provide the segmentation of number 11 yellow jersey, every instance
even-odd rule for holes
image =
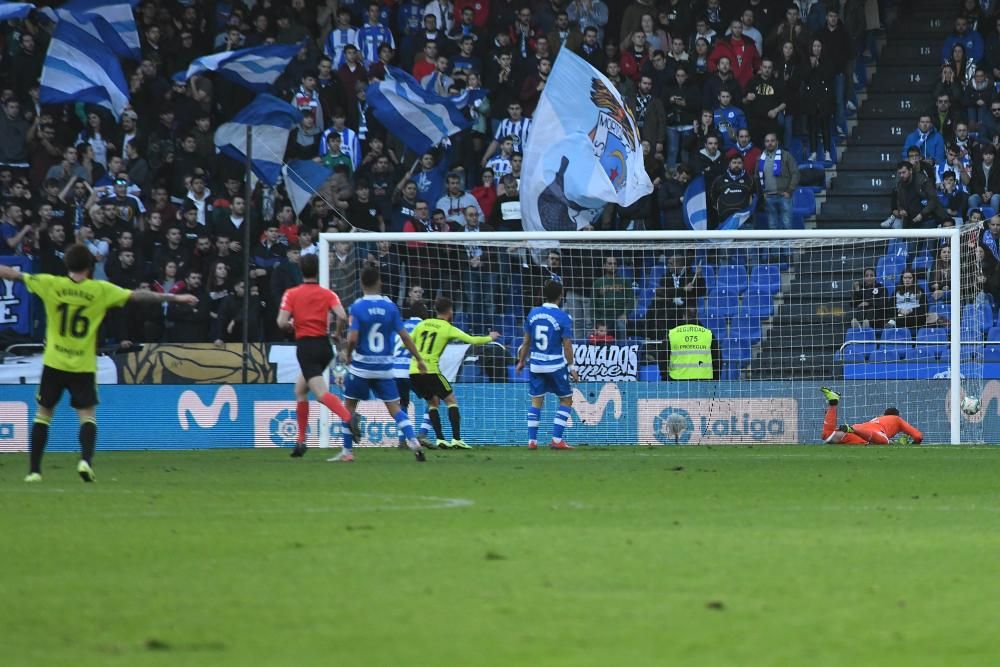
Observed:
[[[23,274],[23,280],[28,290],[38,296],[44,304],[47,318],[45,351],[42,364],[55,369],[76,373],[96,372],[96,338],[107,309],[124,306],[132,292],[108,282],[89,279],[77,283],[68,277],[39,274]]]

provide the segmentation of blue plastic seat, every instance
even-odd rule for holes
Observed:
[[[879,351],[886,351],[891,358],[894,354],[896,359],[905,359],[908,353],[913,347],[912,343],[913,339],[910,328],[888,328],[883,330],[879,344]]]
[[[812,189],[804,187],[797,187],[793,194],[792,201],[792,210],[794,215],[798,215],[804,217],[809,217],[816,214],[816,204],[815,195]]]
[[[887,255],[879,258],[876,267],[876,278],[886,289],[889,296],[893,295],[901,274],[905,270],[906,262],[906,257],[897,255]]]
[[[945,329],[938,327],[923,327],[918,330],[916,339],[918,343],[929,343],[915,345],[914,353],[917,358],[938,359],[947,354],[949,349],[948,342],[948,334]]]
[[[759,320],[770,318],[774,313],[775,308],[773,298],[770,293],[751,286],[748,292],[744,297],[743,301],[742,310],[747,316],[756,318]]]
[[[928,271],[933,267],[934,261],[933,257],[928,253],[921,253],[914,258],[912,262],[912,268],[915,272],[920,273]]]
[[[639,367],[638,374],[638,381],[653,382],[659,382],[661,379],[658,365],[654,364],[644,364]]]
[[[847,330],[845,337],[845,343],[842,354],[845,363],[858,363],[865,360],[870,354],[876,351],[876,335],[875,330],[869,327],[853,327]]]
[[[711,317],[706,314],[700,318],[701,325],[712,331],[714,337],[721,339],[726,333],[726,319],[721,317]]]
[[[705,263],[701,265],[701,273],[706,285],[706,289],[710,291],[715,289],[717,287],[716,280],[716,273],[713,265]]]
[[[989,206],[981,206],[980,209],[985,219],[987,220],[995,215],[996,215],[996,211],[993,207]]]
[[[508,365],[507,369],[508,371],[508,382],[529,382],[529,371],[526,366],[519,374],[516,370],[515,365]]]
[[[728,337],[723,339],[720,347],[724,361],[731,363],[742,365],[750,361],[752,357],[751,345],[749,340],[738,338]]]
[[[885,256],[898,258],[901,257],[905,265],[908,255],[908,250],[909,250],[906,239],[890,239],[887,246]]]
[[[963,330],[974,328],[978,330],[980,336],[993,326],[993,315],[991,306],[985,302],[978,302],[980,303],[967,304],[963,306],[961,311],[962,325]]]
[[[759,318],[743,316],[733,318],[730,324],[730,337],[749,340],[752,345],[760,342],[762,335],[760,322]]]
[[[742,294],[747,288],[749,283],[747,271],[745,265],[735,264],[719,266],[716,282],[716,289],[734,290],[738,294]]]
[[[711,317],[731,318],[737,315],[739,307],[739,300],[737,291],[718,288],[706,296],[705,311],[706,316]]]
[[[772,295],[780,291],[781,285],[781,280],[780,267],[775,264],[759,264],[753,268],[749,281],[749,289],[753,290],[755,288],[766,289],[768,293]]]
[[[986,340],[992,342],[996,342],[1000,343],[1000,326],[993,326],[988,330]]]

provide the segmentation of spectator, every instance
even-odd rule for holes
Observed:
[[[917,284],[914,272],[907,269],[902,272],[899,282],[896,287],[894,297],[894,307],[890,309],[890,318],[886,322],[886,328],[908,328],[912,335],[916,335],[916,330],[926,322],[926,313],[927,309],[925,292]]]
[[[170,342],[183,343],[208,342],[209,331],[211,320],[209,302],[202,287],[203,276],[195,271],[190,271],[184,281],[183,286],[171,292],[177,294],[192,294],[200,298],[196,306],[182,303],[171,303],[167,304],[166,319],[167,336]]]
[[[665,88],[663,95],[667,105],[665,110],[666,134],[667,143],[666,148],[666,163],[669,168],[675,167],[682,159],[681,148],[685,138],[691,135],[700,105],[700,92],[697,86],[689,77],[687,67],[682,65],[675,68],[674,81]]]
[[[662,229],[667,230],[688,230],[689,228],[684,218],[684,194],[692,176],[691,168],[684,164],[680,164],[674,170],[668,170],[667,178],[663,180],[657,191],[657,197],[658,205],[663,214],[662,221]]]
[[[622,50],[619,62],[622,75],[637,83],[642,69],[649,60],[651,55],[651,48],[646,40],[646,34],[639,28],[631,34],[630,40],[622,45]]]
[[[949,217],[954,220],[956,224],[961,224],[962,220],[965,216],[965,212],[967,208],[967,195],[964,190],[964,186],[958,185],[954,171],[949,171],[944,172],[940,186],[938,197],[941,203]]]
[[[733,68],[733,74],[736,81],[743,90],[747,87],[755,72],[759,70],[761,62],[761,57],[754,42],[743,35],[744,25],[741,19],[734,19],[730,23],[728,36],[721,37],[716,40],[709,58],[709,71],[713,72],[717,69],[720,59],[724,57],[728,59]]]
[[[494,208],[497,201],[497,194],[495,184],[493,171],[489,167],[482,170],[480,185],[472,189],[471,193],[476,200],[486,219],[492,219]]]
[[[784,135],[783,144],[787,146],[791,145],[792,133],[797,119],[801,113],[801,97],[800,92],[805,72],[805,66],[795,40],[785,40],[780,46],[780,53],[775,62],[775,67],[779,80],[783,82],[786,96],[786,107],[784,119]]]
[[[919,149],[921,158],[933,164],[945,161],[945,142],[941,135],[934,126],[930,114],[925,114],[918,117],[917,129],[909,134],[903,144],[902,155],[906,157],[911,146]]]
[[[951,57],[946,61],[951,67],[954,72],[955,81],[961,86],[965,85],[973,78],[976,64],[976,62],[968,56],[965,48],[962,44],[956,43],[951,47]]]
[[[803,81],[803,101],[807,124],[808,140],[810,154],[808,160],[816,161],[820,139],[824,148],[823,162],[832,162],[831,151],[833,147],[831,136],[831,122],[833,118],[835,102],[833,80],[836,73],[833,64],[823,53],[823,43],[816,38],[811,44],[811,49]]]
[[[732,96],[728,90],[720,90],[718,97],[718,104],[713,113],[713,125],[718,128],[723,140],[723,150],[727,151],[736,145],[738,132],[747,128],[746,118],[742,110],[732,105]]]
[[[940,95],[936,98],[935,107],[931,114],[931,117],[933,125],[943,138],[945,142],[954,140],[954,128],[958,123],[963,121],[962,115],[953,107],[950,97],[946,95]]]
[[[510,173],[502,177],[503,192],[498,194],[493,210],[493,216],[490,220],[491,226],[498,231],[505,231],[514,232],[523,231],[518,182]]]
[[[479,224],[485,223],[485,215],[476,198],[462,189],[463,176],[456,172],[450,172],[445,179],[447,184],[445,194],[437,200],[437,207],[445,212],[447,219],[459,227],[463,227],[467,218],[465,214],[466,208],[473,207],[477,212]]]
[[[931,305],[948,303],[950,299],[951,283],[951,269],[950,265],[951,255],[951,247],[943,244],[939,249],[932,269],[927,276],[928,291],[927,298],[929,310]],[[941,318],[936,312],[928,312],[927,323],[941,326],[947,323],[948,317]]]
[[[643,74],[639,78],[638,88],[635,96],[625,100],[634,111],[634,115],[641,139],[650,142],[656,154],[663,154],[664,150],[663,139],[666,133],[666,114],[661,100],[653,95],[653,82],[651,76]]]
[[[984,43],[980,33],[970,29],[968,19],[960,15],[954,20],[954,32],[946,38],[941,50],[941,59],[946,60],[953,56],[953,49],[956,44],[962,46],[967,57],[978,62],[982,59],[984,52]]]
[[[761,155],[761,149],[753,144],[751,140],[750,130],[746,129],[740,129],[737,135],[737,140],[734,146],[727,151],[726,158],[728,159],[734,155],[740,155],[743,159],[744,167],[748,172],[752,174],[757,172],[758,160]]]
[[[730,93],[730,100],[741,100],[743,96],[741,85],[732,74],[730,58],[724,55],[718,59],[716,68],[704,85],[703,94],[704,107],[713,109],[719,104],[719,94],[723,89]]]
[[[608,326],[606,322],[595,321],[593,329],[588,338],[588,344],[593,345],[611,345],[615,343],[615,337],[608,332]]]
[[[697,318],[697,302],[707,293],[706,283],[701,271],[701,266],[688,267],[688,259],[683,251],[668,256],[666,261],[667,273],[662,282],[656,289],[654,299],[647,313],[642,331],[647,339],[655,340],[663,337],[665,332],[686,321]]]
[[[879,329],[883,327],[887,316],[888,308],[888,295],[885,287],[877,281],[875,269],[871,268],[865,268],[861,282],[854,281],[852,302],[854,306],[851,327],[872,327]]]
[[[459,253],[466,255],[459,260],[463,263],[462,281],[465,305],[470,318],[470,329],[482,331],[488,329],[495,313],[494,298],[493,300],[496,267],[494,253],[490,246],[484,246],[464,244],[464,248],[459,249]],[[473,234],[482,231],[495,231],[489,227],[481,227],[480,219],[481,213],[477,206],[470,205],[463,210],[464,220],[462,225],[464,232]]]
[[[358,276],[359,271],[356,252],[353,244],[340,241],[334,244],[333,252],[330,257],[330,289],[337,293],[345,307],[349,307],[360,295]]]
[[[726,167],[726,161],[720,148],[720,141],[718,137],[710,135],[705,140],[705,146],[694,157],[691,167],[693,177],[704,176],[709,188],[722,174]]]
[[[1000,213],[990,218],[979,236],[979,246],[982,250],[981,264],[984,278],[983,291],[992,296],[994,303],[1000,303]]]
[[[604,260],[602,275],[594,281],[592,290],[593,296],[592,304],[595,321],[614,324],[616,338],[623,340],[627,337],[626,327],[627,323],[627,318],[634,308],[635,298],[631,282],[619,274],[617,258],[609,255]]]
[[[792,229],[792,198],[800,180],[800,173],[794,156],[788,151],[784,151],[779,148],[776,134],[772,132],[766,135],[764,141],[764,151],[758,161],[758,171],[765,202],[765,207],[770,229]]]
[[[961,102],[965,109],[969,122],[978,127],[990,121],[989,113],[992,103],[996,97],[996,88],[994,82],[987,77],[985,69],[981,66],[977,66],[972,80],[965,86]]]
[[[963,96],[963,82],[956,77],[954,67],[949,61],[941,65],[939,78],[935,83],[931,92],[931,97],[936,99],[942,95],[947,95],[952,101],[956,103],[960,102]]]
[[[995,167],[996,149],[993,144],[987,144],[983,147],[981,161],[973,164],[970,180],[968,186],[969,195],[968,204],[969,208],[979,208],[984,205],[988,205],[995,211],[1000,210],[1000,168]]]
[[[892,215],[880,224],[885,228],[924,228],[933,227],[947,217],[947,213],[936,196],[933,186],[928,178],[922,172],[914,172],[914,167],[908,162],[904,161],[897,164],[897,177],[892,196]]]
[[[23,208],[16,202],[9,200],[3,206],[3,218],[0,222],[0,255],[21,255],[25,243],[30,243],[34,233],[33,225],[24,223]]]
[[[744,168],[741,155],[733,155],[728,162],[728,169],[712,183],[709,193],[709,200],[712,204],[710,211],[714,213],[714,228],[720,227],[732,214],[750,209],[754,197],[759,193],[759,187],[757,178],[748,174]]]
[[[834,110],[836,126],[839,132],[846,135],[847,131],[846,106],[847,98],[846,82],[850,81],[852,72],[849,68],[855,50],[850,36],[835,7],[830,6],[825,13],[825,21],[822,26],[815,31],[815,36],[823,45],[823,51],[832,68],[834,92]],[[818,7],[821,3],[816,2],[814,6]]]
[[[580,30],[586,32],[588,28],[594,28],[595,37],[597,42],[604,43],[604,31],[609,19],[609,13],[607,5],[603,0],[571,0],[566,8],[569,20],[576,23]]]
[[[588,25],[583,30],[583,39],[576,51],[584,60],[600,71],[605,69],[607,61],[604,51],[601,45],[598,29],[592,25]],[[595,3],[601,0],[594,0]]]
[[[777,133],[782,126],[784,113],[786,109],[784,82],[775,75],[773,60],[765,58],[761,62],[759,73],[749,81],[742,102],[745,115],[754,141],[762,145],[764,135],[771,132]]]

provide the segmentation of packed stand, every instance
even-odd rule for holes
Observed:
[[[298,257],[318,251],[317,234],[327,231],[408,232],[522,230],[518,193],[523,147],[532,130],[531,117],[561,49],[571,49],[607,75],[635,111],[654,192],[627,209],[608,205],[595,229],[684,229],[684,191],[691,179],[703,174],[710,197],[709,227],[758,196],[763,220],[773,229],[792,228],[800,161],[831,162],[853,106],[852,72],[873,27],[861,1],[679,0],[429,0],[222,3],[145,0],[135,7],[143,60],[124,63],[132,104],[117,123],[104,109],[82,104],[40,107],[38,83],[52,26],[37,14],[4,24],[0,134],[0,254],[31,256],[38,270],[60,274],[62,253],[73,240],[88,244],[98,262],[97,274],[127,288],[198,294],[199,306],[129,307],[108,322],[103,340],[126,347],[142,342],[236,342],[247,325],[251,341],[284,339],[274,324],[281,293],[301,281]],[[297,216],[283,187],[257,186],[247,202],[241,164],[216,152],[214,131],[254,98],[252,92],[209,72],[179,83],[171,77],[204,54],[272,43],[297,44],[306,43],[275,84],[275,93],[302,111],[302,122],[291,132],[284,160],[311,159],[330,169],[330,180]],[[574,266],[579,338],[664,337],[647,324],[696,319],[705,277],[695,278],[694,257],[650,258],[614,253]],[[358,266],[372,261],[397,274],[387,287],[402,306],[420,288],[427,299],[450,292],[477,327],[493,327],[514,315],[517,307],[494,288],[501,266],[471,252],[443,285],[409,244],[342,244],[331,249],[331,285],[347,303],[359,295]],[[440,96],[482,87],[488,95],[468,109],[472,126],[443,147],[415,156],[374,116],[366,101],[366,85],[385,76],[389,66],[399,66]],[[243,320],[243,266],[250,257],[250,317]],[[998,204],[998,189],[978,191],[982,206]],[[557,276],[549,258],[526,273]],[[974,169],[959,178],[962,187],[976,178]]]

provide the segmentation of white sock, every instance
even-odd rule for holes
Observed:
[[[413,440],[406,441],[410,449],[415,451],[421,448],[420,442],[416,439],[411,439]]]

